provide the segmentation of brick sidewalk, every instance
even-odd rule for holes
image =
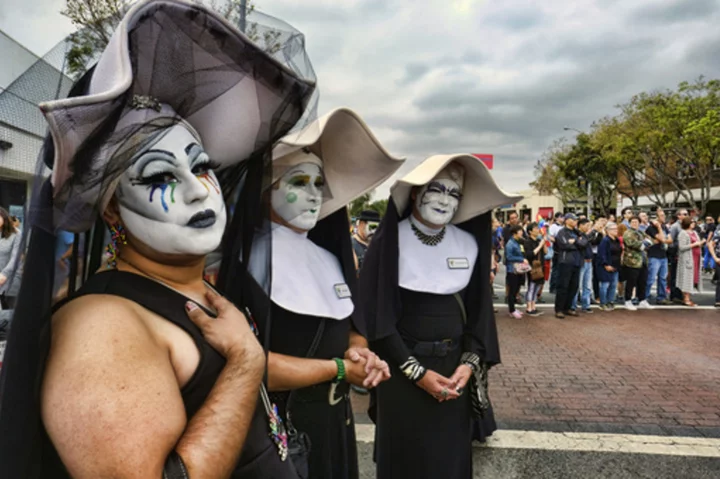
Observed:
[[[500,428],[557,431],[628,433],[658,435],[720,437],[720,311],[651,311],[600,313],[557,321],[548,311],[543,317],[518,320],[508,318],[506,310],[502,308],[497,317],[503,363],[490,372],[490,394]],[[355,395],[353,399],[358,422],[366,422],[366,397]]]
[[[501,427],[572,431],[620,432],[646,434],[720,436],[720,311],[654,311],[599,313],[559,321],[549,314],[538,318],[513,320],[501,309],[498,318],[503,364],[493,369],[490,376],[490,393]]]

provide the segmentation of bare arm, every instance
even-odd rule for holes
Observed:
[[[337,377],[338,369],[335,360],[330,360],[303,358],[270,352],[268,362],[268,390],[273,391],[284,391],[298,389],[330,381]],[[365,387],[375,387],[380,382],[390,377],[389,366],[368,349],[368,342],[364,337],[352,329],[349,336],[349,347],[343,360],[346,373],[346,379],[353,384]]]
[[[188,424],[177,380],[166,348],[157,341],[142,319],[143,310],[132,302],[116,297],[96,295],[77,299],[60,310],[53,319],[52,345],[42,390],[42,415],[46,428],[64,463],[74,478],[160,478],[167,457],[174,448],[184,461],[192,479],[229,477],[241,450],[253,413],[262,371],[255,360],[246,360],[239,352],[229,355],[227,363],[204,405]]]
[[[278,353],[270,352],[268,358],[268,389],[271,391],[284,391],[303,388],[333,380],[337,375],[337,365],[334,360],[329,360],[302,358],[290,356]]]

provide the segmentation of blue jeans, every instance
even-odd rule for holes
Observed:
[[[657,301],[661,301],[667,299],[667,286],[668,264],[667,258],[651,258],[649,260],[649,268],[646,292],[646,298],[650,298],[651,289],[657,279],[657,286],[658,284],[657,293]]]
[[[612,275],[612,278],[610,282],[600,282],[600,301],[602,305],[606,305],[614,303],[617,289],[619,274],[617,271],[612,273],[607,273]]]
[[[590,309],[590,303],[592,295],[592,285],[593,269],[592,262],[584,262],[580,269],[579,286],[577,294],[573,298],[572,305],[572,309],[577,309],[577,303],[579,297],[581,300],[582,308],[585,310]]]
[[[703,269],[713,269],[715,268],[715,264],[707,246],[704,246],[703,249],[704,253],[703,262]]]

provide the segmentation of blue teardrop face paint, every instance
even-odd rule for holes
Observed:
[[[220,245],[226,221],[226,211],[219,183],[212,169],[213,164],[203,149],[199,139],[181,124],[172,127],[154,144],[144,149],[142,154],[133,159],[133,165],[121,176],[116,193],[122,223],[134,239],[161,253],[204,256],[214,250]]]

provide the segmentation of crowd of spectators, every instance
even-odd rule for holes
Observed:
[[[670,222],[661,207],[649,212],[624,208],[619,221],[612,215],[603,215],[590,219],[583,215],[557,213],[551,218],[539,222],[520,221],[517,213],[511,212],[505,225],[496,220],[493,225],[493,256],[497,262],[504,261],[506,269],[506,300],[511,316],[518,319],[524,316],[517,306],[525,302],[525,315],[534,316],[543,314],[537,310],[537,303],[541,303],[544,284],[549,281],[549,292],[555,295],[555,316],[559,318],[593,313],[593,304],[601,311],[612,311],[618,303],[631,311],[675,304],[694,307],[693,294],[702,290],[702,273],[714,273],[712,281],[716,285],[715,306],[720,308],[720,231],[711,215],[702,220],[691,217],[686,209],[679,209]],[[524,286],[526,294],[520,294]]]

